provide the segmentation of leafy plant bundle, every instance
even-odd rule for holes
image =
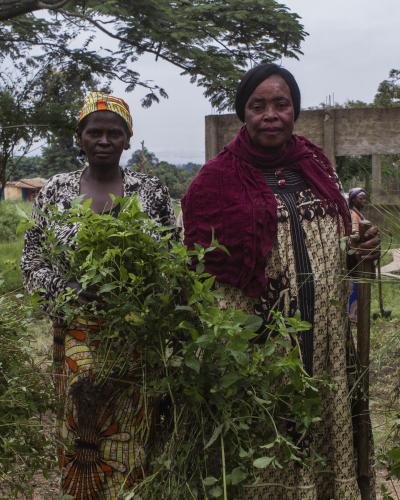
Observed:
[[[29,482],[37,471],[45,473],[51,470],[53,466],[54,449],[51,442],[44,431],[44,415],[53,405],[51,386],[48,382],[49,374],[44,372],[41,366],[42,362],[35,355],[32,345],[32,339],[28,333],[29,315],[30,310],[16,297],[9,294],[0,296],[0,437],[0,496],[6,492],[1,489],[7,488],[7,498],[11,491],[18,490],[26,495],[29,490]]]
[[[204,258],[207,253],[223,247],[213,240],[209,249],[200,247],[190,250],[174,240],[172,228],[160,228],[141,211],[135,198],[117,200],[121,208],[117,216],[94,214],[87,202],[62,213],[54,213],[52,224],[79,224],[72,247],[57,247],[54,237],[47,251],[54,257],[67,259],[70,265],[66,280],[79,282],[83,294],[89,291],[94,298],[89,304],[79,304],[76,291],[70,289],[58,297],[56,309],[72,323],[84,317],[101,324],[101,341],[96,351],[95,375],[101,380],[126,378],[134,380],[144,391],[163,403],[164,411],[159,423],[160,431],[157,448],[149,455],[151,463],[149,474],[128,497],[147,499],[160,498],[196,498],[243,497],[243,489],[258,481],[259,470],[268,467],[283,467],[286,462],[315,460],[302,447],[303,439],[319,416],[318,381],[309,377],[303,369],[296,334],[310,327],[297,318],[284,319],[278,312],[267,336],[259,318],[238,310],[219,307],[219,296],[212,276],[204,272]],[[196,267],[191,265],[195,257]]]

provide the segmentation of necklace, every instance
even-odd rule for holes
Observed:
[[[277,179],[277,183],[280,188],[284,188],[287,182],[285,178],[285,172],[283,168],[277,168],[279,169],[275,170],[275,176]]]

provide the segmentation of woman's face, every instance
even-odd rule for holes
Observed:
[[[283,78],[278,75],[273,75],[268,78],[258,85],[248,100],[245,107],[245,122],[247,130],[252,141],[255,145],[262,148],[278,150],[283,149],[291,137],[293,132],[294,124],[294,112],[293,103],[289,87]]]
[[[79,137],[80,146],[85,153],[90,166],[100,168],[118,166],[122,152],[129,147],[129,138],[125,127],[122,118],[113,112],[105,111],[98,111],[89,115],[86,124]]]
[[[367,196],[365,192],[360,192],[355,198],[353,202],[353,204],[356,208],[360,210],[364,208],[367,204]]]

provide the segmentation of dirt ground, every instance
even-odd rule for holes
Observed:
[[[32,485],[34,489],[33,500],[58,500],[58,475],[56,472],[52,477],[47,480],[42,477],[37,477]],[[381,484],[385,484],[388,491],[394,499],[400,498],[400,483],[397,481],[392,483],[388,481],[385,481],[384,475],[384,471],[377,471],[377,500],[384,500],[383,496],[380,492]]]
[[[58,494],[59,490],[59,476],[57,471],[54,471],[50,478],[46,479],[39,474],[32,483],[33,491],[33,495],[32,500],[58,500],[59,498]],[[376,475],[377,489],[376,487],[377,500],[384,500],[384,497],[381,493],[381,485],[384,484],[389,494],[396,500],[400,499],[400,481],[385,481],[385,470],[377,470]],[[335,500],[341,500],[340,498]]]

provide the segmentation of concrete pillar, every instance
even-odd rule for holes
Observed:
[[[323,138],[324,142],[323,147],[324,152],[336,170],[336,162],[335,158],[336,154],[335,141],[335,116],[333,108],[325,111],[324,117],[323,128]]]
[[[382,192],[382,184],[381,161],[381,155],[373,154],[372,157],[372,169],[371,192],[371,200],[377,202]]]
[[[218,124],[220,117],[215,115],[209,115],[205,117],[205,161],[212,159],[218,152]]]

